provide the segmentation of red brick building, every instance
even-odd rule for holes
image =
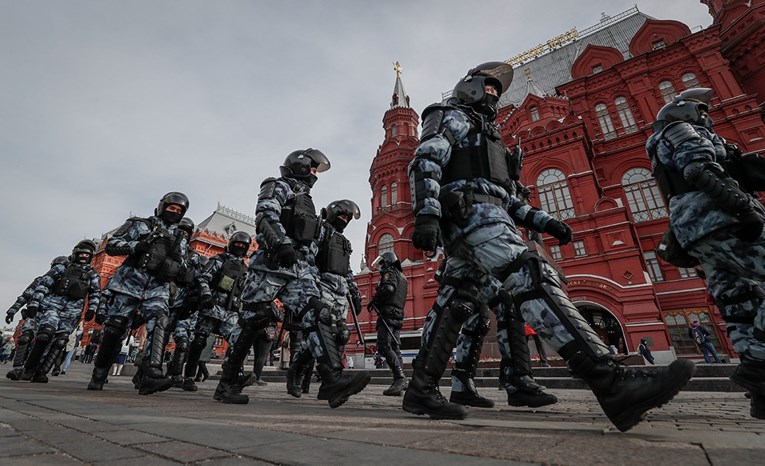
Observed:
[[[678,21],[653,19],[634,8],[613,17],[604,16],[598,24],[582,31],[573,29],[507,61],[516,68],[515,80],[500,102],[501,133],[507,146],[521,144],[525,154],[522,182],[533,190],[531,202],[571,224],[575,234],[572,243],[559,247],[555,239],[544,236],[545,247],[568,276],[570,298],[607,343],[634,353],[641,338],[648,338],[659,362],[681,357],[700,357],[686,330],[691,321],[698,319],[714,331],[714,344],[725,357],[735,357],[718,311],[708,298],[703,283],[692,270],[677,268],[658,259],[653,251],[668,223],[667,210],[651,172],[651,166],[644,149],[656,112],[686,87],[710,87],[716,92],[711,113],[717,133],[749,152],[765,150],[765,127],[762,116],[765,93],[765,52],[761,44],[765,35],[765,0],[705,0],[715,21],[709,28],[694,32]],[[410,287],[402,343],[411,355],[438,287],[432,276],[438,264],[413,248],[409,240],[414,222],[406,168],[418,143],[418,115],[411,107],[398,73],[392,101],[382,120],[386,135],[370,166],[372,217],[367,229],[366,256],[370,262],[382,251],[393,249],[403,262]],[[369,299],[379,276],[363,265],[357,279],[363,294]],[[364,311],[360,317],[363,330],[373,342],[375,318]],[[498,356],[490,340],[483,356]]]

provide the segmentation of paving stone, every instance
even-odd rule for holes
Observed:
[[[30,431],[27,435],[47,444],[51,445],[69,455],[80,460],[88,462],[102,461],[113,459],[131,458],[143,455],[144,453],[107,442],[96,437],[69,429],[62,428],[58,428],[54,430],[40,431]]]
[[[36,441],[18,435],[16,436],[0,437],[0,457],[11,457],[43,453],[50,453],[55,452],[55,449]],[[1,462],[7,461],[6,459]]]
[[[158,443],[166,441],[169,441],[169,439],[143,432],[134,430],[123,430],[121,431],[111,431],[99,433],[94,433],[94,435],[105,440],[121,445],[131,445],[147,443]]]
[[[177,465],[180,463],[157,456],[148,455],[130,458],[126,458],[117,460],[110,460],[95,462],[94,465],[111,466],[154,466]]]
[[[763,460],[763,450],[750,448],[704,448],[713,466],[723,466],[738,465],[749,466],[757,464],[763,464],[759,462]]]
[[[37,454],[25,456],[18,456],[10,458],[4,458],[2,462],[7,465],[20,466],[59,466],[80,465],[87,464],[85,463],[65,454],[59,453],[53,454]]]
[[[175,441],[161,443],[136,445],[136,448],[156,454],[165,458],[181,462],[193,462],[207,459],[231,456],[233,454],[223,451],[209,448],[185,442]]]

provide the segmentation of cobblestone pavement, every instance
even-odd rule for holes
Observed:
[[[483,388],[481,393],[497,401],[497,408],[485,410],[473,409],[465,421],[434,421],[404,413],[400,408],[401,399],[381,396],[384,386],[371,386],[336,410],[310,396],[291,398],[280,383],[245,389],[251,398],[250,405],[223,405],[212,400],[213,380],[201,384],[198,392],[171,391],[149,396],[138,396],[127,377],[112,377],[102,393],[85,391],[91,365],[73,363],[67,376],[53,377],[48,385],[0,380],[0,464],[64,465],[90,463],[145,465],[179,463],[242,464],[386,464],[477,464],[550,464],[747,465],[758,464],[765,455],[765,422],[748,418],[748,400],[740,393],[682,392],[669,405],[651,412],[643,423],[627,433],[619,433],[607,422],[590,392],[579,390],[552,390],[560,399],[559,404],[534,410],[508,407],[502,390]]]

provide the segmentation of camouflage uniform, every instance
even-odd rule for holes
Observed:
[[[113,295],[106,311],[107,319],[104,325],[104,340],[94,361],[93,377],[88,388],[92,390],[101,390],[112,361],[120,349],[120,343],[138,312],[146,323],[147,332],[142,369],[142,382],[140,394],[148,394],[167,389],[171,384],[169,378],[165,378],[162,370],[165,338],[170,319],[169,312],[170,282],[175,278],[175,273],[181,273],[190,267],[185,255],[188,245],[186,238],[179,233],[176,222],[164,220],[160,215],[147,218],[131,218],[109,238],[106,248],[107,255],[129,256],[111,278],[106,288]],[[151,249],[161,242],[166,245],[166,252],[160,264],[148,266],[143,263],[154,255]],[[178,267],[172,277],[163,273],[171,260]]]
[[[47,382],[46,376],[65,347],[70,334],[78,325],[84,307],[86,295],[88,299],[88,312],[94,313],[98,306],[100,298],[100,275],[88,264],[72,262],[66,264],[55,264],[39,281],[30,305],[35,302],[39,307],[37,321],[38,329],[35,336],[35,341],[28,358],[24,365],[25,372],[23,377],[32,376],[32,381]],[[76,279],[69,280],[69,273],[78,275]],[[47,353],[43,359],[43,353],[47,348]]]
[[[762,229],[762,219],[765,215],[765,209],[754,197],[739,188],[738,180],[732,182],[727,170],[720,165],[731,161],[725,141],[700,121],[688,119],[662,125],[661,113],[686,97],[685,106],[700,108],[701,120],[707,120],[708,94],[706,103],[695,100],[695,96],[685,97],[691,91],[686,91],[661,110],[654,135],[647,141],[646,149],[652,160],[659,184],[669,201],[670,227],[682,249],[699,262],[703,269],[708,289],[726,321],[727,331],[735,350],[742,358],[731,379],[751,391],[752,417],[765,418],[765,293],[762,286],[765,281],[765,233]]]
[[[645,373],[616,366],[609,354],[608,349],[568,299],[562,277],[538,254],[530,252],[515,227],[516,222],[538,231],[549,233],[565,243],[572,239],[572,229],[543,211],[531,207],[515,195],[508,150],[503,144],[494,120],[498,97],[509,84],[513,68],[502,62],[490,62],[472,69],[455,87],[452,100],[445,105],[432,106],[423,113],[422,140],[409,167],[415,223],[412,241],[415,247],[432,251],[442,235],[446,257],[445,280],[439,291],[436,309],[428,319],[432,329],[422,331],[425,341],[413,365],[415,370],[403,402],[403,409],[414,414],[426,414],[434,418],[463,418],[468,414],[464,406],[447,402],[440,393],[437,386],[464,322],[488,303],[486,295],[480,295],[478,286],[488,279],[500,280],[504,291],[512,296],[522,318],[567,361],[571,370],[591,386],[608,418],[623,432],[639,423],[645,411],[669,401],[694,372],[692,363],[677,361],[669,368]]]
[[[244,280],[245,267],[243,258],[227,252],[223,252],[211,258],[203,269],[200,290],[200,296],[204,297],[210,294],[212,299],[212,307],[200,306],[194,328],[194,338],[191,345],[184,375],[189,388],[196,374],[200,356],[206,345],[209,335],[214,334],[221,336],[233,347],[241,330],[239,325],[240,295]],[[241,265],[241,275],[233,278],[227,291],[213,281],[221,281],[220,277],[224,266],[228,261]]]
[[[7,373],[6,377],[12,380],[18,380],[28,353],[31,348],[31,343],[33,338],[39,327],[37,315],[33,317],[25,317],[16,346],[16,350],[14,357],[12,370]],[[43,277],[37,277],[23,292],[16,300],[7,313],[16,313],[26,304],[31,301],[37,288]]]

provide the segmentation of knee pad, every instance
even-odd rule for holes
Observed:
[[[190,348],[190,344],[188,340],[189,339],[183,338],[182,339],[176,340],[176,351],[187,352]]]
[[[55,339],[51,345],[52,349],[64,349],[66,346],[68,340],[68,336],[66,335],[62,335],[64,336],[59,336]]]
[[[35,337],[36,340],[42,343],[50,342],[54,334],[55,334],[56,328],[52,326],[46,324],[41,327]]]
[[[194,339],[193,341],[189,346],[190,348],[195,349],[204,349],[206,346],[207,338],[208,336],[204,334],[196,334]],[[185,339],[182,341],[186,341],[187,346],[189,344],[188,343]]]
[[[32,339],[34,334],[32,333],[34,332],[25,332],[20,335],[18,340],[17,343],[19,345],[25,345],[29,343]]]

